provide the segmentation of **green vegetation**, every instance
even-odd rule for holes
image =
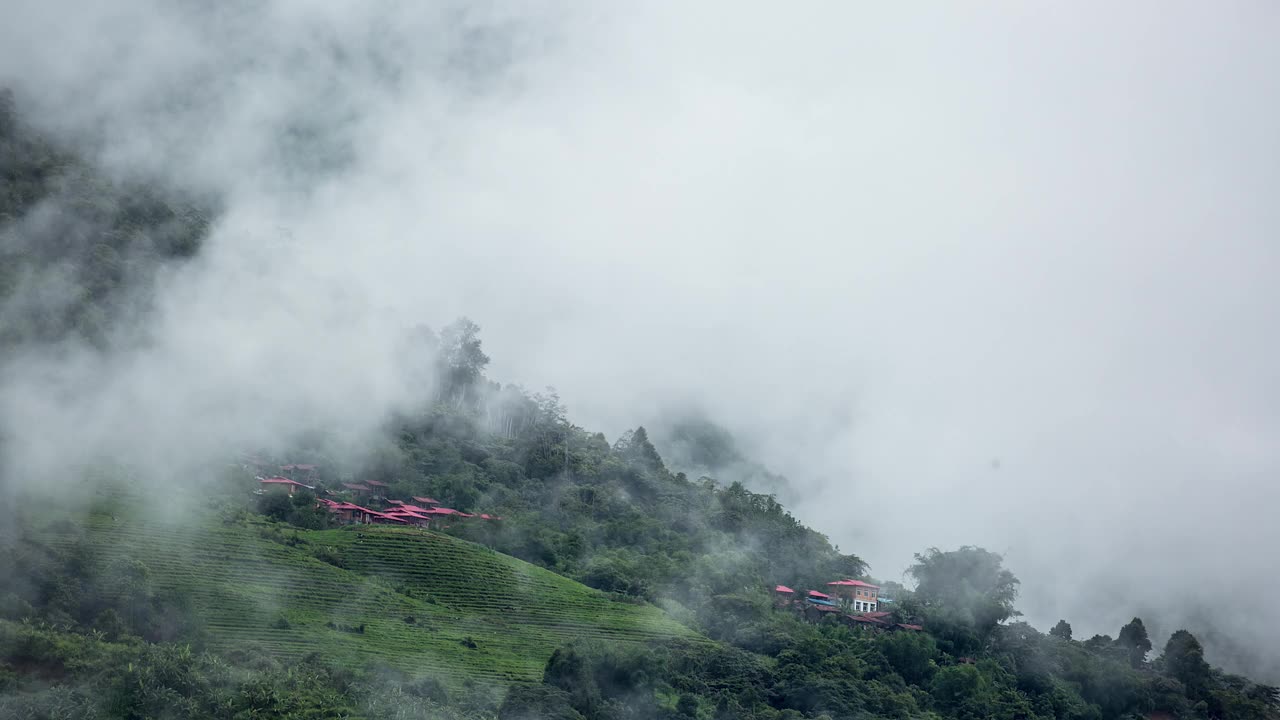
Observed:
[[[210,205],[146,183],[107,178],[73,152],[36,133],[23,123],[10,92],[0,87],[0,301],[6,308],[0,315],[0,350],[26,343],[56,343],[73,337],[106,348],[124,322],[146,314],[156,273],[163,264],[185,261],[196,254],[209,227]]]
[[[374,662],[415,675],[429,674],[457,687],[467,680],[497,685],[538,681],[545,658],[566,639],[580,637],[626,642],[692,634],[651,606],[614,601],[565,578],[455,538],[408,529],[372,528],[310,532],[262,522],[167,525],[121,514],[94,516],[74,527],[64,522],[25,534],[17,551],[9,554],[7,575],[37,578],[38,582],[17,598],[22,602],[53,608],[45,616],[64,623],[101,624],[104,607],[84,607],[81,598],[88,594],[98,601],[127,596],[122,603],[137,620],[125,625],[158,640],[191,639],[197,627],[210,650],[229,652],[251,645],[279,659],[294,659],[315,651],[341,666],[356,668]],[[138,614],[154,594],[189,600],[184,619],[186,631],[155,634],[155,617]],[[51,604],[47,585],[63,581],[59,570],[70,567],[101,582],[77,590],[62,588]]]
[[[436,389],[432,404],[389,421],[389,440],[355,460],[332,456],[322,431],[299,436],[284,462],[320,465],[317,493],[343,493],[341,482],[378,480],[397,498],[428,494],[458,509],[502,515],[502,522],[459,521],[444,533],[376,526],[334,528],[311,492],[251,494],[260,487],[248,465],[181,497],[150,500],[146,487],[94,481],[67,491],[94,504],[86,514],[13,497],[0,532],[0,718],[561,718],[565,720],[875,718],[1110,720],[1162,712],[1181,718],[1280,718],[1280,690],[1212,669],[1196,636],[1179,629],[1152,660],[1153,643],[1139,617],[1110,637],[1075,641],[1065,620],[1048,635],[1016,620],[1018,581],[996,554],[977,547],[925,551],[910,569],[916,588],[893,587],[895,622],[924,626],[924,632],[856,628],[831,615],[817,622],[775,602],[769,590],[776,582],[807,589],[837,578],[867,578],[867,565],[794,518],[771,494],[670,470],[642,426],[614,441],[571,424],[554,391],[533,394],[488,380],[479,326],[463,318],[438,332],[418,327],[405,351],[421,355],[422,379]],[[86,164],[23,129],[8,96],[0,95],[0,234],[0,298],[11,301],[37,285],[57,284],[55,306],[16,305],[0,326],[0,346],[48,347],[75,337],[102,348],[124,340],[119,323],[143,309],[154,270],[195,254],[207,223],[204,214],[151,188],[98,178]],[[781,488],[786,480],[748,461],[724,432],[701,420],[675,426],[666,439],[696,469],[733,465],[735,474]]]

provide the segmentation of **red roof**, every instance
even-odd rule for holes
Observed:
[[[865,615],[845,615],[846,618],[855,622],[876,625],[882,625],[886,624],[881,620],[873,617],[869,617]]]
[[[808,593],[809,596],[814,597],[825,599],[829,599],[830,597],[829,595],[819,592],[815,590],[810,590]]]
[[[261,479],[259,483],[266,484],[279,484],[290,485],[307,488],[311,487],[302,483],[287,478],[279,477],[270,477],[272,478]]]
[[[864,587],[876,589],[879,589],[879,586],[873,585],[862,581],[846,579],[827,583],[828,586],[847,586]]]
[[[484,520],[501,520],[504,518],[495,515],[485,514],[481,513],[479,517]]]
[[[379,481],[374,481],[365,481],[364,484],[370,487],[389,487],[388,485]]]
[[[409,517],[417,519],[430,519],[427,516],[404,510],[397,509],[389,511],[386,515],[400,517]]]
[[[412,496],[412,499],[418,502],[429,505],[438,505],[441,503],[439,501],[428,497],[416,496]]]
[[[775,588],[775,592],[782,593],[794,593],[794,590],[790,588],[783,585],[777,585]]]
[[[923,627],[921,625],[911,624],[906,624],[900,623],[899,627],[910,630],[919,631],[923,630]]]
[[[362,484],[354,484],[342,483],[342,485],[348,489],[352,490],[361,491],[368,491],[372,489],[367,486]]]

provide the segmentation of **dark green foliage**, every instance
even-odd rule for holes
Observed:
[[[896,632],[882,635],[879,639],[880,650],[893,668],[908,684],[927,686],[936,670],[935,660],[938,655],[936,644],[931,636],[923,633]]]
[[[1049,632],[1050,635],[1064,640],[1072,640],[1072,627],[1066,620],[1059,620]]]
[[[1210,668],[1203,656],[1203,648],[1197,639],[1187,630],[1178,630],[1171,635],[1165,646],[1162,658],[1163,671],[1183,684],[1189,696],[1195,699],[1204,699],[1210,679]]]
[[[555,687],[537,686],[513,688],[508,694],[498,712],[498,717],[504,720],[584,720],[583,715],[574,708],[568,693]]]
[[[189,606],[189,598],[157,590],[152,586],[151,569],[143,561],[130,557],[116,557],[107,563],[100,559],[97,549],[86,543],[76,542],[55,549],[41,545],[22,535],[0,540],[0,577],[11,578],[13,589],[7,596],[8,614],[12,619],[38,620],[62,627],[94,628],[110,637],[133,635],[155,642],[183,639],[199,643],[203,632]]]
[[[196,719],[266,717],[295,718],[362,717],[392,717],[418,720],[492,717],[493,705],[468,703],[466,698],[452,704],[434,679],[392,676],[372,670],[354,673],[333,668],[314,655],[285,667],[251,653],[220,657],[175,644],[148,644],[131,637],[117,642],[50,628],[0,622],[0,659],[24,670],[0,693],[0,718],[187,718]]]
[[[908,571],[918,583],[915,593],[916,599],[933,612],[931,619],[970,626],[981,638],[999,623],[1020,613],[1012,606],[1017,595],[1018,579],[1002,566],[1002,557],[981,548],[966,546],[954,551],[944,552],[932,547],[925,553],[915,555],[916,563]]]
[[[1134,667],[1138,667],[1145,661],[1147,653],[1153,648],[1145,627],[1141,619],[1136,617],[1132,621],[1121,628],[1117,641],[1120,646],[1128,650],[1130,662]]]
[[[7,310],[0,317],[0,347],[29,343],[54,343],[74,337],[104,347],[127,322],[145,312],[156,271],[165,264],[181,262],[195,255],[210,224],[208,208],[140,182],[110,180],[78,158],[71,149],[57,146],[25,124],[11,94],[0,91],[0,302]]]
[[[258,499],[257,511],[267,517],[279,521],[286,521],[293,512],[294,508],[291,498],[284,491],[276,490],[265,491]]]

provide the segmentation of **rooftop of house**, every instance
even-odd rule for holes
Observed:
[[[311,489],[312,486],[309,486],[291,479],[280,477],[272,477],[268,478],[259,479],[260,484],[272,484],[289,485]]]
[[[775,592],[782,593],[794,593],[794,590],[790,588],[783,585],[777,585],[775,588]]]
[[[871,617],[865,614],[860,615],[845,615],[844,617],[852,621],[865,624],[876,625],[886,625],[887,623],[883,620],[879,618]]]
[[[827,599],[831,597],[824,593],[814,590],[808,590],[808,596],[816,598]]]
[[[858,580],[846,579],[827,583],[828,586],[841,586],[862,587],[875,589],[879,589],[879,586],[878,586]]]

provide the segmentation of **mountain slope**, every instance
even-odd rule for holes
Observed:
[[[566,578],[462,540],[416,530],[369,527],[281,534],[275,526],[263,523],[172,525],[144,518],[97,513],[76,529],[58,522],[37,533],[37,540],[69,552],[88,547],[98,572],[113,572],[122,563],[142,562],[147,581],[157,590],[188,598],[213,650],[251,652],[257,649],[287,659],[318,651],[337,663],[357,667],[380,663],[416,676],[431,675],[455,686],[468,680],[500,685],[539,682],[548,655],[566,641],[583,638],[622,643],[695,635],[651,606],[617,601]]]

